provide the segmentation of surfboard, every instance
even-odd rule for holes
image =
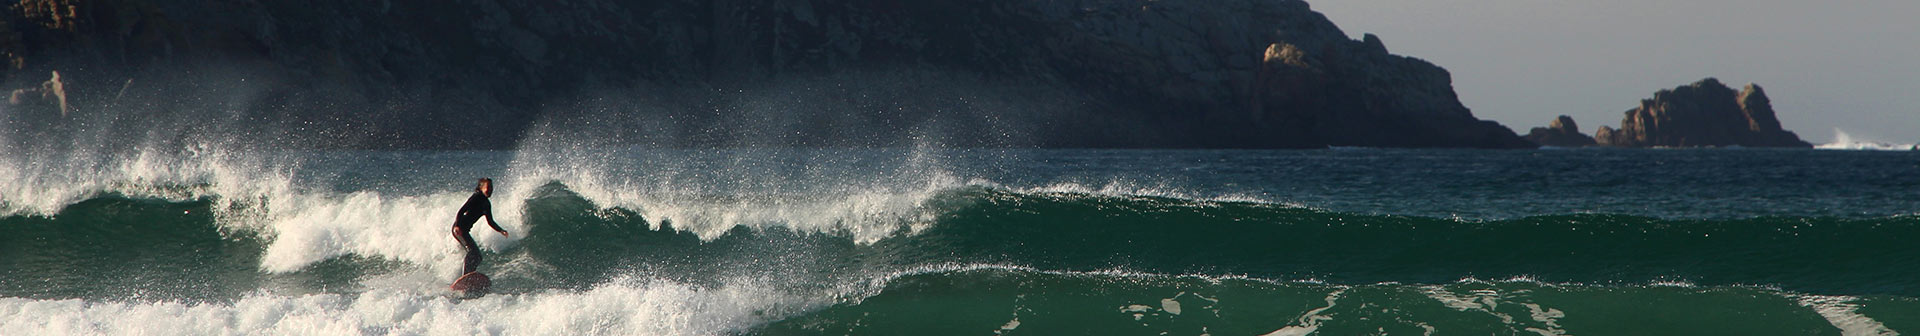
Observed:
[[[491,281],[486,275],[478,272],[473,272],[462,275],[450,285],[450,289],[463,295],[472,296],[484,295],[491,286]]]

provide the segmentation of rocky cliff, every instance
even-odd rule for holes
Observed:
[[[1764,92],[1758,85],[1752,84],[1737,92],[1712,77],[1695,83],[1657,92],[1651,99],[1642,100],[1640,107],[1626,111],[1619,130],[1602,126],[1595,136],[1601,145],[1621,147],[1716,147],[1733,146],[1756,147],[1812,147],[1791,132],[1783,129]]]
[[[25,0],[5,9],[0,28],[0,56],[6,57],[5,85],[30,101],[41,96],[53,70],[64,75],[61,99],[73,102],[68,119],[117,113],[175,114],[204,109],[252,132],[308,137],[310,142],[357,147],[506,147],[552,110],[581,110],[612,97],[645,107],[619,106],[620,118],[672,124],[664,137],[698,144],[779,131],[797,144],[864,144],[853,133],[905,138],[933,127],[950,143],[1114,147],[1531,147],[1508,128],[1476,118],[1457,100],[1446,70],[1417,59],[1390,54],[1378,36],[1354,40],[1299,0],[1149,1],[930,0],[926,1],[814,0],[657,0],[263,1]],[[995,134],[1012,140],[979,141]]]
[[[1543,146],[1564,147],[1577,147],[1592,146],[1597,144],[1595,138],[1580,133],[1574,120],[1570,116],[1562,115],[1551,121],[1548,127],[1533,127],[1524,138],[1530,141]]]

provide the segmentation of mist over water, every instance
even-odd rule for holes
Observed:
[[[85,116],[48,121],[10,113],[0,170],[0,246],[0,328],[35,334],[135,334],[165,324],[171,334],[828,334],[974,333],[1247,334],[1459,333],[1626,334],[1653,332],[1883,334],[1920,329],[1914,236],[1920,169],[1911,151],[1553,149],[1524,151],[1350,149],[1281,151],[1023,149],[1034,121],[1006,117],[1023,108],[1051,108],[1016,93],[969,84],[911,86],[926,73],[890,79],[870,75],[791,82],[731,91],[621,90],[550,109],[506,151],[304,149],[298,126],[249,124],[218,103],[82,105]],[[495,178],[495,215],[513,237],[477,232],[496,292],[464,301],[442,289],[457,274],[461,257],[446,228],[477,177]],[[901,111],[897,118],[861,119],[832,112],[859,109]],[[681,117],[695,108],[721,110],[719,118]]]
[[[1890,143],[1866,139],[1858,139],[1841,129],[1835,128],[1834,130],[1835,136],[1834,140],[1828,143],[1815,146],[1817,149],[1838,150],[1920,150],[1920,144],[1900,144]]]

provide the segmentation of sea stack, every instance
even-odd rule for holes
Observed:
[[[1579,133],[1577,125],[1571,117],[1566,115],[1561,115],[1549,123],[1549,127],[1537,127],[1532,129],[1524,138],[1542,146],[1563,147],[1577,147],[1592,146],[1598,144],[1593,137]]]
[[[1602,126],[1594,136],[1600,145],[1619,147],[1783,147],[1811,148],[1811,144],[1801,140],[1792,132],[1783,129],[1762,88],[1754,83],[1737,92],[1714,78],[1707,78],[1695,83],[1657,92],[1651,99],[1643,100],[1638,108],[1626,111],[1619,130]]]

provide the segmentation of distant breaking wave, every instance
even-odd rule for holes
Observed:
[[[1855,139],[1849,134],[1837,128],[1835,128],[1835,141],[1825,144],[1817,145],[1815,149],[1836,150],[1878,150],[1895,151],[1920,150],[1920,144],[1897,144],[1859,139]]]

